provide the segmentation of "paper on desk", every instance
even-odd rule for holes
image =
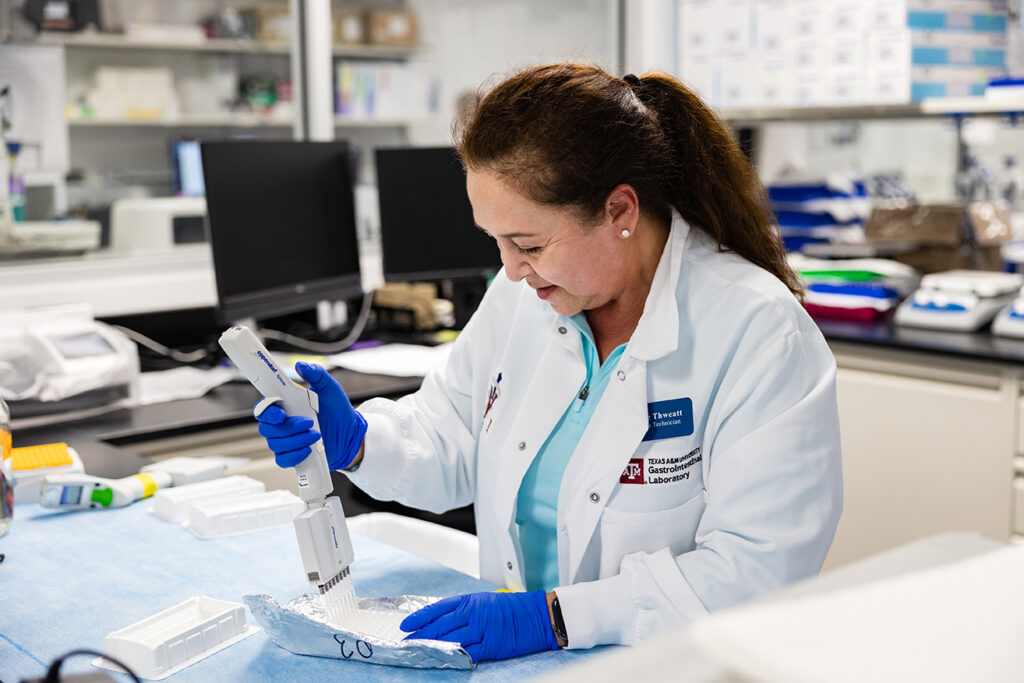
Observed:
[[[428,346],[404,344],[391,344],[345,352],[337,355],[329,356],[329,360],[337,366],[359,372],[397,376],[424,376],[432,369],[446,361],[451,351],[452,343],[448,343],[432,347]]]
[[[839,591],[784,601],[769,602],[728,610],[694,624],[686,633],[699,647],[723,665],[754,680],[791,683],[880,682],[927,681],[937,683],[971,681],[1001,682],[1021,681],[1020,641],[1024,626],[1024,547],[1009,547],[961,561]]]
[[[210,369],[203,369],[186,366],[163,371],[141,373],[139,391],[141,405],[146,405],[176,400],[201,397],[214,388],[239,376],[238,369],[218,366]]]

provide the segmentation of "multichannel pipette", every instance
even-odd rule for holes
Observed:
[[[118,479],[108,479],[77,472],[52,474],[45,477],[40,494],[40,504],[44,507],[68,509],[96,509],[120,507],[150,496],[159,488],[183,485],[216,478],[223,475],[228,465],[222,459],[179,456],[145,466],[138,474]]]
[[[356,609],[356,597],[349,570],[354,554],[341,503],[338,497],[327,495],[334,490],[322,440],[312,445],[312,453],[295,467],[299,494],[307,509],[294,520],[300,551],[309,582],[318,589],[329,617],[337,622],[343,614]],[[257,415],[273,403],[280,403],[289,416],[305,416],[314,420],[314,428],[319,430],[317,394],[294,383],[253,332],[245,326],[234,326],[225,331],[219,339],[220,345],[242,373],[265,397],[256,407]]]

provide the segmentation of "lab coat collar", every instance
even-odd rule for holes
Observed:
[[[641,318],[627,346],[625,353],[639,360],[650,361],[672,353],[677,349],[679,336],[679,317],[676,297],[683,252],[691,228],[677,211],[673,208],[670,232],[654,276]]]

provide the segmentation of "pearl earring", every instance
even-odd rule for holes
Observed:
[[[624,238],[628,238],[631,234],[629,230],[624,228],[621,232],[621,236]]]

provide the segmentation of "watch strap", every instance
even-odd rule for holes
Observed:
[[[560,648],[564,649],[568,646],[568,642],[564,620],[557,593],[551,603],[551,607],[553,626],[553,631]]]

